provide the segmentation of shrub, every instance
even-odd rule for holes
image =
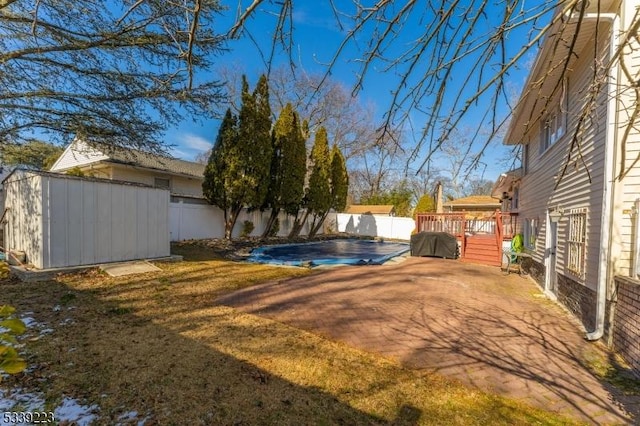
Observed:
[[[252,221],[248,220],[243,221],[243,226],[240,234],[241,238],[245,238],[250,236],[254,229],[254,225]]]
[[[428,213],[435,212],[436,208],[434,200],[432,196],[428,194],[426,194],[421,197],[416,206],[414,210],[414,220],[418,213]]]

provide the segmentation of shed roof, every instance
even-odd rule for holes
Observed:
[[[369,214],[376,215],[374,214],[386,215],[390,215],[394,210],[394,205],[352,205],[347,208],[346,213],[351,214]]]

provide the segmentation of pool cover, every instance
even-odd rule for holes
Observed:
[[[392,258],[400,255],[409,251],[411,247],[406,243],[394,243],[378,241],[347,239],[340,239],[307,243],[266,246],[254,249],[248,259],[250,262],[298,266],[308,265],[310,266],[340,264],[381,264]]]

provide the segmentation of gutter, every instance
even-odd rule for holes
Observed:
[[[584,336],[590,341],[599,340],[604,335],[605,317],[607,294],[607,286],[610,276],[609,260],[612,243],[611,229],[613,217],[612,210],[614,202],[614,191],[615,169],[614,164],[617,142],[617,123],[618,119],[617,108],[617,84],[620,73],[620,64],[610,67],[609,76],[609,87],[607,112],[606,117],[607,133],[604,170],[604,188],[602,199],[603,213],[600,240],[602,244],[600,252],[597,282],[597,295],[595,325],[595,329]],[[598,19],[611,21],[610,49],[610,58],[613,58],[618,48],[620,25],[620,17],[614,13],[589,13],[584,15],[584,19]]]

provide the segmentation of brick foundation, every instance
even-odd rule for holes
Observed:
[[[530,258],[524,258],[522,264],[523,270],[527,272],[541,287],[544,287],[545,272],[546,268],[545,268],[544,264],[537,262]]]
[[[615,301],[607,301],[605,308],[605,323],[603,340],[628,363],[635,374],[640,378],[640,281],[628,277],[616,276],[615,281],[616,294]],[[557,300],[579,319],[588,332],[595,330],[597,302],[597,293],[581,284],[561,274],[557,274]],[[544,288],[545,270],[544,265],[527,258],[522,267],[540,286]]]
[[[618,354],[622,356],[636,374],[640,376],[640,281],[627,277],[615,276],[615,282],[617,297],[614,316],[612,338],[612,344],[613,348]]]
[[[561,303],[579,319],[587,331],[593,331],[596,326],[597,293],[583,285],[561,274],[557,274],[557,299]]]
[[[595,327],[595,320],[597,301],[597,295],[595,291],[589,289],[583,285],[561,274],[557,274],[557,297],[558,301],[577,317],[577,318],[584,326],[587,331],[592,331]],[[544,288],[545,276],[546,269],[544,265],[529,258],[523,264],[524,269],[540,286]]]

